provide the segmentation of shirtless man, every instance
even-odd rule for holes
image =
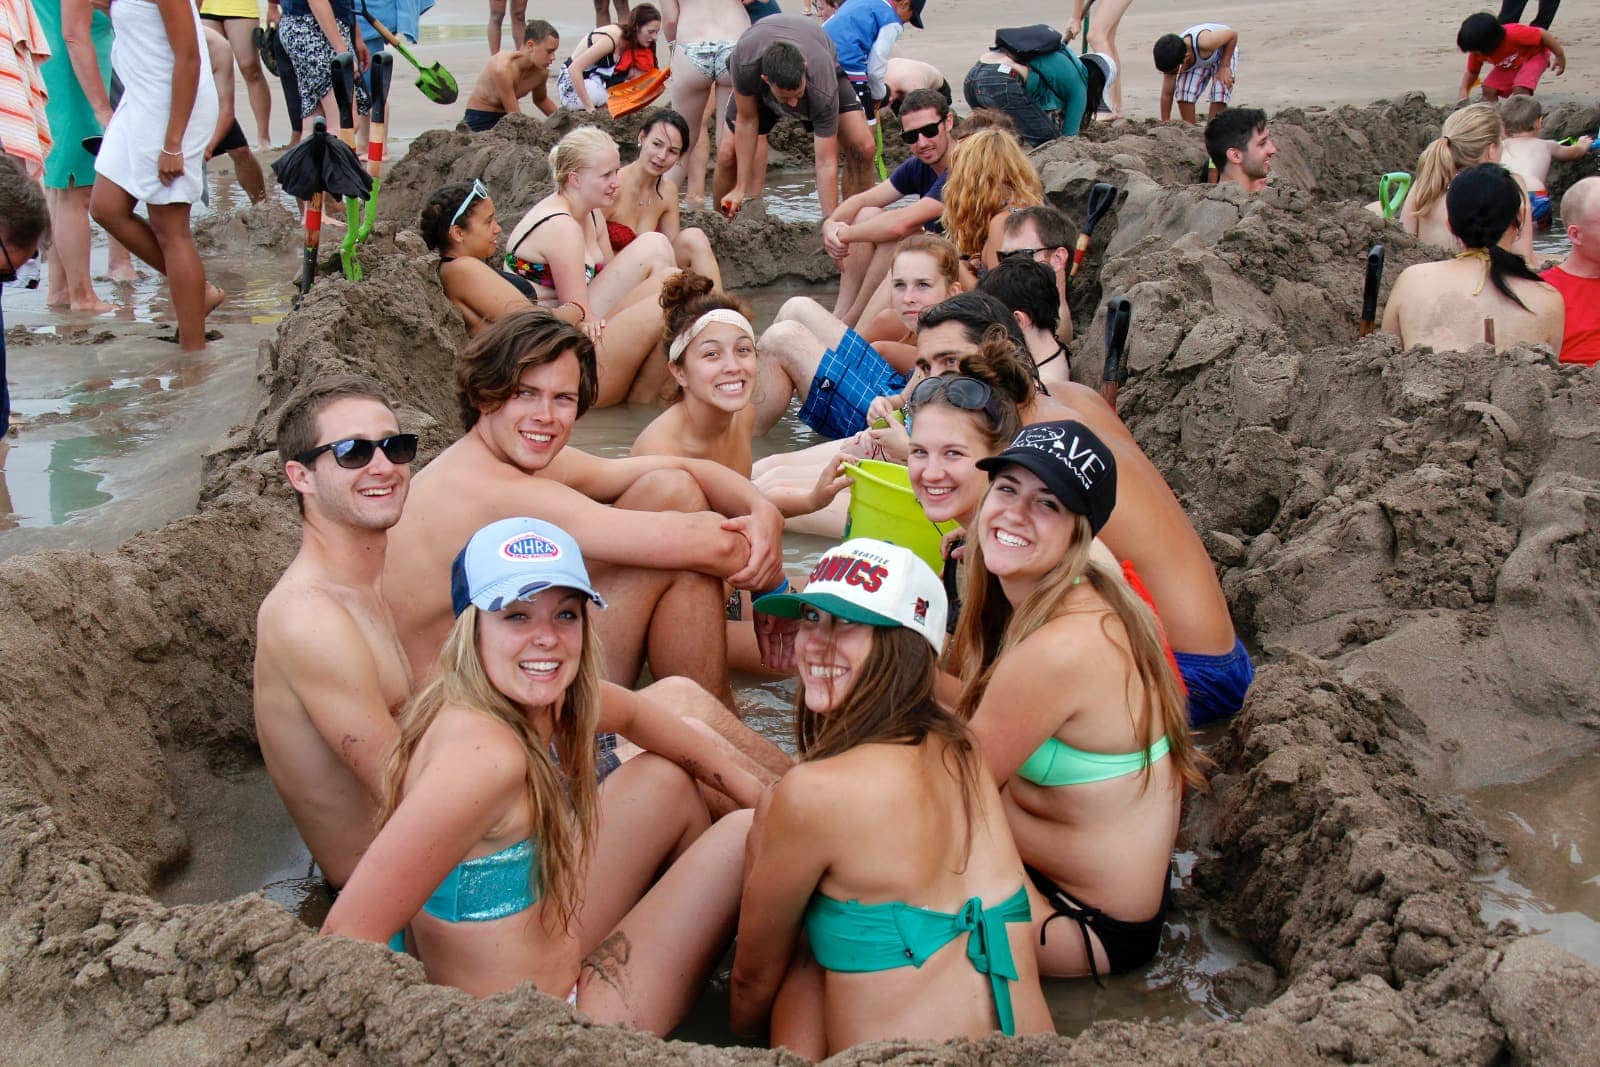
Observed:
[[[1117,416],[1094,389],[1071,382],[1051,385],[1051,396],[1041,396],[1021,414],[1027,424],[1066,418],[1083,422],[1115,453],[1118,478],[1117,508],[1098,536],[1119,560],[1131,561],[1154,601],[1188,691],[1189,719],[1195,726],[1230,716],[1239,710],[1253,677],[1253,666],[1232,625],[1228,605],[1206,549],[1166,481]],[[985,330],[1000,318],[985,321],[969,314],[946,318],[945,302],[925,312],[924,325],[916,337],[920,364],[926,358],[933,369],[947,365],[951,357],[976,353]],[[951,298],[968,310],[978,309],[974,293]]]
[[[494,127],[507,114],[520,113],[520,100],[526,95],[544,115],[551,115],[558,109],[548,93],[549,70],[559,49],[559,35],[549,22],[537,19],[526,22],[524,39],[515,50],[497,52],[491,56],[477,80],[466,104],[463,121],[472,132],[483,132]]]
[[[1509,97],[1498,106],[1505,133],[1501,146],[1501,162],[1518,177],[1527,191],[1533,223],[1541,230],[1548,229],[1553,221],[1552,205],[1547,188],[1548,171],[1553,160],[1570,161],[1585,158],[1595,140],[1587,135],[1578,137],[1572,146],[1542,137],[1544,118],[1542,104],[1533,96],[1517,95]]]
[[[593,402],[596,388],[592,346],[583,333],[536,309],[503,317],[476,337],[456,364],[457,392],[466,433],[416,476],[407,513],[391,533],[386,588],[414,673],[424,678],[452,621],[449,575],[453,559],[475,530],[500,518],[528,515],[544,518],[570,532],[582,547],[596,586],[611,606],[596,619],[605,652],[605,678],[630,687],[647,660],[656,679],[683,674],[731,703],[723,616],[723,580],[761,595],[782,584],[782,516],[747,480],[715,463],[667,456],[603,459],[566,446],[574,423]],[[792,663],[793,633],[762,617],[757,620],[764,659],[783,670]]]
[[[1208,121],[1204,136],[1208,154],[1217,172],[1217,184],[1234,183],[1252,194],[1264,187],[1269,177],[1273,158],[1278,151],[1271,137],[1265,112],[1259,109],[1229,108]]]
[[[277,427],[278,450],[304,519],[300,552],[259,608],[254,683],[255,726],[266,768],[325,879],[341,888],[375,833],[384,764],[398,732],[393,721],[412,691],[412,675],[382,590],[387,531],[399,521],[405,502],[417,437],[400,433],[395,415],[374,384],[362,378],[339,377],[315,383],[289,402]]]
[[[1048,204],[1033,206],[1012,212],[1005,221],[999,254],[1001,261],[1014,254],[1028,253],[1033,260],[1049,267],[1054,278],[1058,299],[1058,308],[1056,336],[1061,345],[1069,344],[1073,337],[1073,323],[1068,300],[1068,281],[1077,235],[1063,213]]]
[[[929,89],[940,93],[948,105],[953,104],[953,94],[947,79],[938,67],[922,61],[896,56],[888,60],[885,79],[888,90],[888,104],[896,115],[900,114],[905,97],[917,89]]]

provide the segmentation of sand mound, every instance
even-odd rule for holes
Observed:
[[[854,1050],[843,1062],[1289,1062],[1365,1059],[1486,1063],[1581,1060],[1596,1044],[1600,972],[1540,940],[1482,928],[1471,872],[1496,846],[1431,780],[1477,781],[1510,770],[1561,736],[1594,736],[1597,525],[1597,379],[1537,352],[1399,353],[1387,339],[1355,340],[1354,311],[1364,246],[1381,237],[1391,245],[1390,277],[1419,252],[1379,219],[1292,188],[1247,201],[1225,190],[1169,187],[1111,158],[1057,162],[1120,176],[1125,192],[1082,287],[1135,294],[1134,372],[1122,409],[1133,431],[1172,480],[1214,552],[1239,624],[1269,655],[1249,703],[1217,747],[1213,795],[1193,798],[1186,829],[1200,853],[1187,899],[1248,940],[1277,968],[1240,968],[1263,1002],[1240,1022],[1197,1025],[1099,1023],[1079,1038],[920,1045],[894,1041]],[[790,1063],[767,1051],[699,1049],[590,1025],[528,988],[484,1002],[422,983],[419,965],[374,947],[318,938],[260,895],[201,906],[163,907],[144,895],[158,872],[184,854],[171,783],[199,753],[219,762],[253,758],[249,687],[254,609],[294,550],[296,521],[269,447],[278,408],[294,385],[321,370],[356,369],[380,378],[433,447],[454,435],[448,364],[464,337],[411,233],[364,248],[367,282],[321,281],[260,355],[267,400],[249,428],[213,455],[199,513],[106,554],[43,553],[0,562],[0,762],[0,1011],[17,1059],[339,1059],[349,1062],[500,1058]],[[1053,176],[1059,198],[1093,177]],[[1088,339],[1075,360],[1084,374],[1099,367]]]

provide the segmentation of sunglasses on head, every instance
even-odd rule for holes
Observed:
[[[378,440],[358,438],[346,438],[327,443],[306,451],[294,458],[303,465],[310,467],[323,452],[332,452],[337,466],[347,469],[362,469],[370,463],[377,449],[381,449],[390,463],[399,465],[411,462],[416,455],[419,439],[417,434],[401,433]]]
[[[487,200],[489,196],[489,191],[480,179],[475,179],[471,189],[451,218],[450,225],[454,226],[458,224],[476,198]]]
[[[926,378],[916,386],[911,395],[912,412],[922,405],[933,400],[942,393],[950,405],[962,410],[983,412],[994,426],[1000,423],[1000,414],[990,386],[985,382],[968,376],[946,375]]]
[[[935,139],[943,128],[943,119],[920,127],[903,129],[901,135],[903,143],[908,146],[915,145],[922,138]]]
[[[996,256],[998,260],[1003,262],[1009,259],[1021,257],[1032,258],[1039,253],[1049,253],[1067,246],[1051,245],[1029,248],[1022,248],[999,252]]]

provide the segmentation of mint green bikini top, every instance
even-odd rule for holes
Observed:
[[[1123,754],[1106,754],[1090,752],[1074,748],[1054,737],[1047,738],[1017,770],[1017,776],[1042,787],[1076,785],[1102,781],[1142,771],[1146,764],[1146,754],[1151,764],[1167,756],[1170,749],[1169,739],[1163,736],[1145,751]]]
[[[853,900],[842,901],[814,892],[803,918],[811,949],[818,963],[827,970],[844,973],[878,972],[912,965],[920,968],[928,958],[960,935],[967,934],[967,955],[975,971],[988,976],[1002,1032],[1011,1037],[1016,1032],[1009,983],[1019,977],[1005,928],[1008,924],[1031,923],[1031,911],[1025,887],[1020,887],[1011,898],[988,909],[977,896],[969,899],[957,913],[941,913],[896,902],[866,905]]]
[[[532,839],[526,839],[493,854],[462,862],[452,869],[425,904],[423,910],[430,915],[448,922],[470,922],[494,920],[515,914],[533,906],[539,898],[534,891],[532,870],[536,854]]]

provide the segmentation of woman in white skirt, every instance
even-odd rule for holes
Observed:
[[[204,160],[217,123],[218,103],[206,50],[202,48],[199,15],[190,0],[112,0],[110,14],[115,34],[111,63],[125,90],[106,130],[95,166],[97,177],[91,198],[91,212],[96,221],[128,249],[167,277],[177,320],[179,345],[187,351],[205,348],[205,316],[224,298],[221,290],[208,285],[190,227],[190,205],[202,196]],[[148,222],[132,213],[139,200],[147,204]]]

